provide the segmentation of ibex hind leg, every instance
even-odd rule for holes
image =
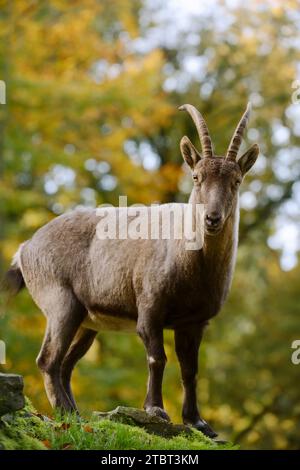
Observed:
[[[86,314],[86,310],[78,300],[70,289],[61,286],[57,286],[47,290],[44,296],[39,293],[39,300],[38,304],[47,318],[47,326],[42,347],[37,359],[37,364],[43,375],[46,393],[52,407],[60,409],[62,411],[75,411],[74,405],[68,396],[62,384],[61,377],[61,369],[63,361],[76,334]]]
[[[97,332],[93,330],[81,327],[80,327],[63,361],[61,368],[61,379],[63,387],[69,399],[72,404],[74,409],[77,409],[76,403],[72,392],[71,385],[71,380],[72,372],[77,362],[84,356],[91,346],[97,334]]]

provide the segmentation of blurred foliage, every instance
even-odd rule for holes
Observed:
[[[185,133],[197,143],[195,130],[189,117],[177,112],[177,107],[186,102],[194,103],[206,117],[218,154],[224,154],[234,128],[249,98],[255,107],[246,142],[258,141],[262,152],[256,167],[244,183],[241,205],[240,249],[233,287],[225,308],[208,328],[200,358],[199,397],[204,417],[228,439],[237,441],[243,448],[299,448],[300,433],[299,368],[291,363],[291,342],[299,337],[299,266],[285,273],[280,266],[280,253],[271,249],[266,242],[275,233],[277,216],[284,214],[295,223],[299,223],[299,212],[286,210],[300,203],[296,193],[300,172],[299,127],[295,121],[300,105],[291,105],[292,83],[296,79],[299,54],[299,22],[298,1],[254,1],[248,6],[215,0],[205,13],[188,15],[188,26],[180,16],[167,15],[167,7],[182,8],[182,2],[167,2],[127,0],[75,0],[71,4],[62,0],[5,2],[0,0],[0,78],[7,84],[7,105],[0,105],[0,216],[1,270],[7,266],[19,243],[30,237],[33,232],[56,215],[80,205],[93,206],[106,202],[118,204],[118,195],[128,195],[128,204],[186,200],[191,184],[187,170],[183,166],[177,143]],[[141,406],[145,390],[147,373],[145,355],[139,339],[133,335],[100,333],[97,341],[75,371],[74,388],[81,409],[86,412],[111,409],[117,405]],[[7,344],[7,363],[1,369],[25,375],[26,393],[40,410],[50,412],[40,375],[34,362],[40,347],[45,320],[24,291],[4,307],[0,320],[0,336]],[[181,388],[171,332],[166,332],[166,351],[169,360],[164,383],[165,406],[174,420],[180,421]]]

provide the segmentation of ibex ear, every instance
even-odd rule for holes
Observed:
[[[243,175],[247,173],[255,163],[259,153],[259,146],[256,144],[254,144],[241,156],[237,163],[239,164],[242,174]]]
[[[184,136],[181,140],[180,143],[180,147],[183,158],[190,167],[193,170],[197,162],[201,159],[201,155],[200,154],[191,142],[188,137]]]

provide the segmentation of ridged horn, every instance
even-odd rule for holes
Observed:
[[[231,161],[235,161],[241,144],[242,142],[243,134],[248,122],[250,116],[251,108],[251,104],[252,103],[248,102],[246,110],[243,115],[234,133],[230,143],[227,151],[226,158],[227,159]]]
[[[202,150],[203,158],[208,158],[213,157],[213,149],[211,139],[209,133],[208,128],[204,119],[200,112],[192,105],[188,104],[184,104],[177,109],[184,110],[188,112],[192,118],[195,125],[197,129],[201,144]]]

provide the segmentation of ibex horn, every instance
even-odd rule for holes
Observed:
[[[226,158],[227,159],[233,161],[235,161],[242,141],[244,131],[247,125],[250,116],[251,108],[251,103],[249,102],[246,109],[234,133],[227,151]]]
[[[202,150],[203,158],[213,157],[213,151],[211,139],[209,133],[208,128],[203,117],[199,111],[193,106],[189,104],[184,104],[177,109],[181,110],[185,110],[189,113],[192,118],[197,129],[201,144]]]

